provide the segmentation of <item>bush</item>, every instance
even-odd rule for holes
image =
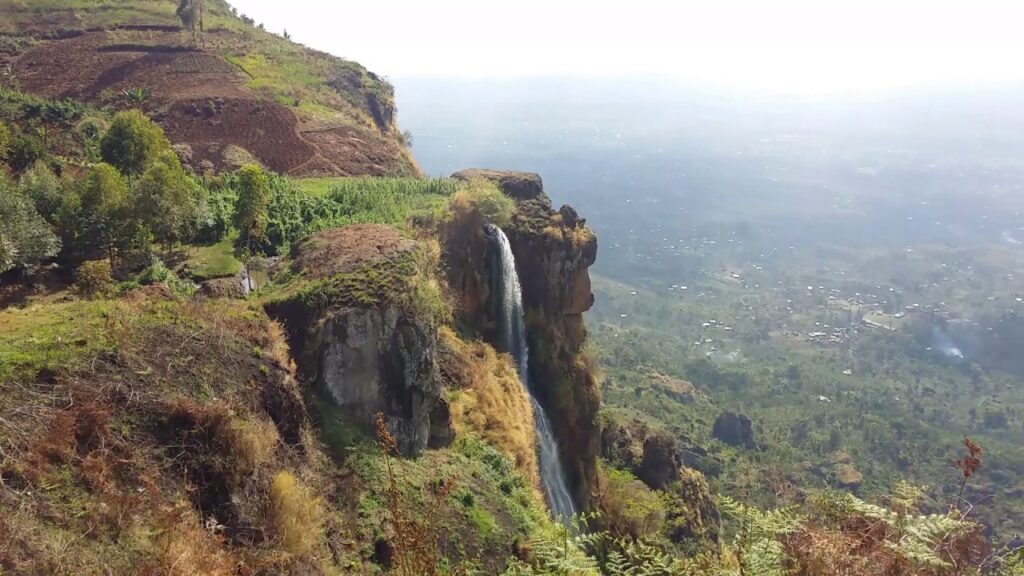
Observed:
[[[163,261],[155,256],[151,256],[149,265],[141,272],[137,278],[137,282],[142,285],[148,285],[157,283],[161,283],[166,285],[175,293],[179,295],[189,295],[195,291],[196,287],[193,283],[179,278],[173,271],[166,267]]]
[[[305,554],[321,539],[323,516],[319,500],[289,472],[281,471],[276,474],[271,484],[269,497],[268,522],[283,547],[292,554]]]
[[[7,152],[7,161],[10,167],[17,172],[21,172],[34,164],[43,157],[43,148],[41,143],[37,138],[24,134],[13,138],[10,143]]]
[[[23,173],[19,181],[19,187],[22,193],[32,201],[36,209],[42,217],[51,222],[63,203],[64,197],[61,182],[45,162],[37,162]]]
[[[647,487],[644,483],[627,471],[602,466],[599,470],[599,483],[597,493],[597,501],[601,514],[600,521],[613,536],[629,538],[635,540],[652,537],[660,530],[665,516],[665,508],[663,502],[656,492]]]
[[[105,260],[96,260],[82,263],[75,272],[75,288],[81,294],[88,297],[101,297],[110,293],[114,287],[114,282],[109,262]]]
[[[516,209],[514,200],[502,192],[495,185],[483,180],[476,180],[471,182],[464,188],[455,194],[451,204],[454,213],[458,219],[475,214],[485,221],[501,227],[506,226],[510,221]]]

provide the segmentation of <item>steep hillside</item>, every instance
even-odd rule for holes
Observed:
[[[72,98],[106,108],[140,107],[163,126],[183,161],[200,173],[234,169],[254,160],[277,172],[294,176],[413,175],[419,173],[396,124],[393,88],[386,81],[357,64],[306,48],[263,30],[219,0],[205,2],[203,31],[184,31],[172,0],[37,2],[1,0],[0,9],[0,67],[6,70],[0,82],[33,94],[54,98]]]
[[[926,515],[918,489],[902,483],[881,507],[844,492],[824,493],[801,508],[761,509],[716,495],[698,467],[711,461],[678,432],[647,415],[604,409],[584,317],[594,303],[589,269],[597,259],[598,238],[572,206],[555,209],[537,174],[475,169],[436,179],[420,178],[397,127],[391,86],[356,64],[319,54],[264,32],[220,1],[208,0],[195,34],[181,30],[174,0],[0,0],[0,46],[4,67],[0,88],[0,574],[346,574],[561,576],[983,574],[1002,564],[1019,576],[1008,551],[990,553],[980,527],[959,507]],[[696,387],[667,373],[649,372],[656,393],[703,408]],[[731,414],[722,433],[753,449],[749,419]],[[960,467],[965,479],[978,469],[980,450],[968,441]],[[635,385],[636,399],[656,398]]]

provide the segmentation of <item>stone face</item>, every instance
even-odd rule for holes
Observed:
[[[492,182],[507,195],[517,200],[530,200],[543,194],[543,183],[539,174],[527,172],[494,170],[490,169],[467,169],[452,174],[452,178],[465,181],[480,179]]]
[[[625,424],[615,421],[608,421],[602,423],[601,435],[600,456],[616,467],[632,470],[638,469],[643,457],[643,443],[647,433],[647,426],[638,420]]]
[[[376,414],[381,413],[401,452],[406,455],[416,455],[430,445],[447,445],[451,440],[450,412],[439,406],[443,403],[441,378],[437,360],[438,346],[435,326],[411,314],[408,310],[385,299],[372,304],[345,302],[337,306],[308,305],[301,296],[269,305],[268,312],[286,324],[301,374],[305,380],[329,393],[331,400],[370,427]],[[395,260],[416,248],[416,243],[385,226],[365,225],[325,231],[298,242],[292,252],[292,269],[306,281],[319,280],[326,282],[375,267],[390,267]],[[374,286],[360,286],[372,293]]]
[[[740,447],[751,449],[755,447],[754,439],[751,420],[746,415],[725,411],[714,421],[712,433],[714,437],[731,446]]]
[[[303,356],[304,374],[315,369],[315,384],[327,390],[336,404],[351,411],[355,416],[369,424],[376,413],[383,413],[390,432],[394,435],[403,454],[416,455],[430,444],[433,430],[447,430],[451,421],[431,422],[431,416],[445,417],[448,413],[435,411],[441,400],[441,382],[436,359],[436,335],[431,328],[395,308],[351,308],[337,313],[323,320],[316,336],[306,345]]]

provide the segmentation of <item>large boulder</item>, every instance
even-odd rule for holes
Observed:
[[[451,440],[449,413],[443,404],[441,380],[438,367],[436,330],[430,318],[423,317],[409,302],[413,275],[411,262],[419,245],[388,226],[358,225],[318,233],[296,244],[291,255],[291,279],[283,289],[283,296],[268,305],[268,312],[286,325],[302,377],[328,393],[333,402],[369,426],[377,413],[381,413],[402,454],[416,455],[426,447],[444,445]]]
[[[237,277],[231,277],[229,278],[218,278],[205,281],[201,283],[195,294],[195,298],[228,298],[243,299],[246,295],[244,281]]]
[[[643,444],[643,454],[641,463],[637,473],[638,477],[651,487],[657,489],[663,489],[671,482],[678,480],[681,458],[675,440],[666,433],[654,433],[647,437]]]
[[[743,414],[726,411],[719,415],[714,422],[712,436],[731,446],[750,449],[754,448],[755,444],[751,420]]]
[[[851,455],[841,450],[834,453],[832,457],[833,464],[831,477],[835,485],[839,488],[855,492],[859,489],[863,482],[863,474],[856,469]]]

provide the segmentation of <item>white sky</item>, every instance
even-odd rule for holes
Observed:
[[[1024,0],[888,0],[833,1],[829,0],[407,0],[231,0],[236,7],[276,33],[287,29],[295,41],[356,61],[385,76],[502,77],[568,75],[607,76],[636,75],[668,76],[710,85],[810,94],[878,91],[934,84],[968,84],[980,82],[1015,82],[1024,80]]]

